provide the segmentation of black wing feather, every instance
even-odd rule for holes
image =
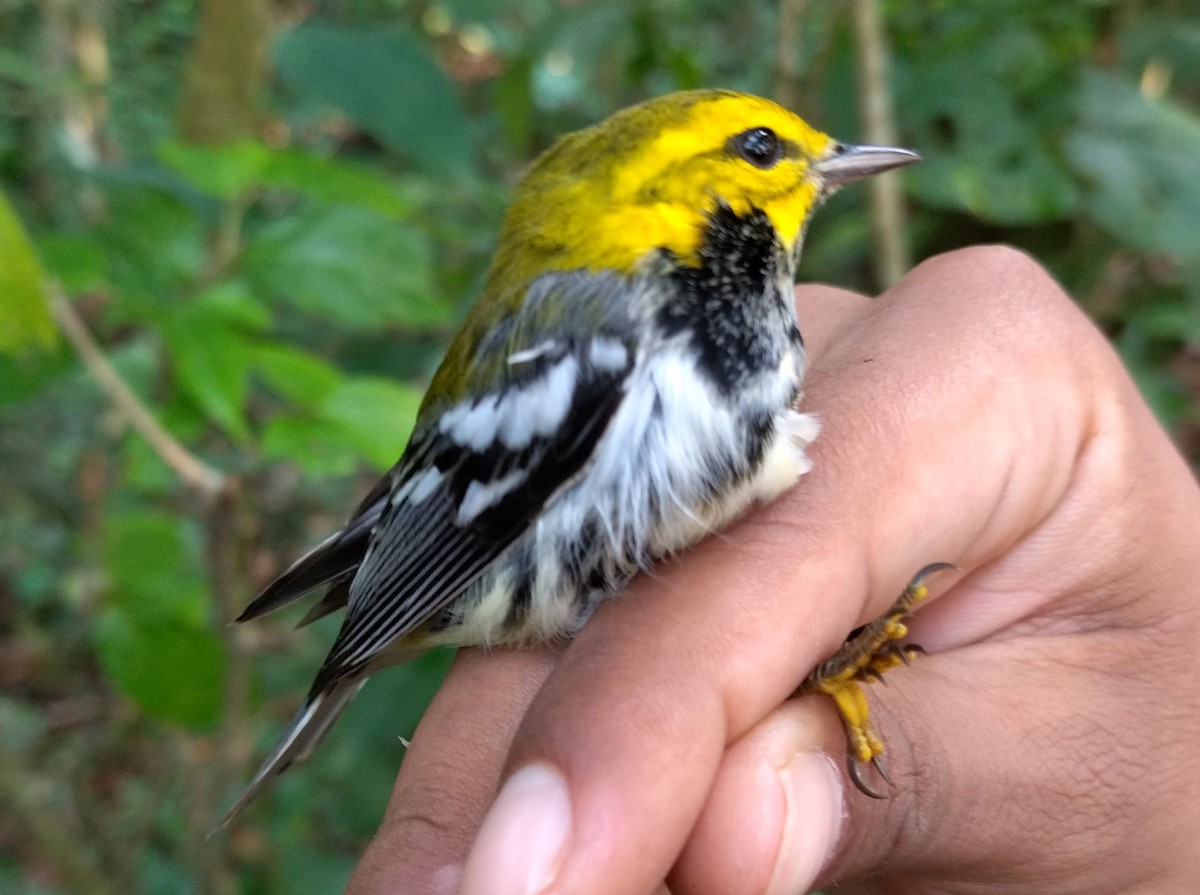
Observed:
[[[334,612],[344,609],[348,603],[352,574],[334,581],[327,591],[317,603],[313,604],[296,626],[297,629],[305,627]]]
[[[371,533],[382,516],[393,481],[395,471],[378,482],[359,505],[341,530],[301,557],[253,599],[237,618],[238,623],[251,620],[287,605],[322,585],[338,582],[352,577],[366,554]],[[307,617],[302,624],[315,620],[318,616]],[[341,607],[335,605],[329,612]]]
[[[468,588],[502,552],[524,534],[547,503],[584,468],[624,396],[624,384],[632,368],[634,354],[630,345],[628,364],[620,370],[598,370],[587,363],[586,346],[567,346],[576,354],[579,372],[566,418],[555,434],[535,441],[519,454],[495,444],[482,451],[472,451],[435,432],[423,448],[444,477],[432,496],[417,505],[406,502],[387,507],[371,539],[370,547],[349,589],[348,614],[314,685],[314,694],[353,673],[395,641],[417,629]],[[516,468],[524,469],[524,482],[462,527],[457,522],[458,508],[472,482],[492,483]]]

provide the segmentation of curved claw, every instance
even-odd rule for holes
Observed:
[[[902,664],[908,664],[926,652],[920,646],[902,643],[908,632],[907,620],[917,605],[929,595],[923,583],[929,576],[942,571],[959,569],[955,564],[938,561],[925,566],[916,574],[888,613],[853,631],[840,651],[815,668],[799,692],[821,692],[833,698],[846,731],[848,743],[847,768],[849,778],[860,792],[873,799],[886,799],[889,792],[877,788],[864,779],[864,767],[868,762],[890,789],[895,787],[880,752],[884,746],[869,720],[867,701],[861,685],[880,681],[887,683],[886,672]],[[861,762],[858,756],[871,756]]]
[[[862,777],[861,764],[856,761],[852,755],[847,755],[847,762],[848,776],[857,789],[865,795],[873,799],[880,800],[888,798],[888,794],[875,789],[868,784]],[[884,773],[878,755],[871,762],[884,780],[891,786],[891,782]]]
[[[874,767],[876,771],[884,781],[891,789],[896,787],[889,775],[882,754],[877,754],[871,759],[871,763]]]
[[[936,562],[927,565],[918,571],[909,584],[909,588],[921,586],[928,577],[938,572],[948,570],[961,571],[957,565],[947,562]]]

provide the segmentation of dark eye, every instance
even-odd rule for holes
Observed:
[[[738,156],[758,168],[767,169],[775,165],[782,156],[782,144],[777,134],[771,129],[764,127],[758,127],[741,132],[732,138],[732,148]]]

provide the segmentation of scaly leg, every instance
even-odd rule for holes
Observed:
[[[923,568],[916,574],[892,608],[885,615],[855,631],[838,652],[815,669],[800,687],[797,693],[823,693],[834,700],[847,735],[849,776],[859,790],[871,798],[883,799],[887,794],[874,789],[861,778],[861,767],[869,762],[888,785],[892,785],[882,758],[884,744],[870,721],[868,702],[862,684],[882,679],[885,672],[901,664],[907,664],[924,651],[918,646],[899,643],[908,633],[906,622],[917,604],[927,596],[928,591],[924,583],[930,574],[955,567],[948,563],[934,563]]]

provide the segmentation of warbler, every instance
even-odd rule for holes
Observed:
[[[371,673],[440,645],[519,645],[570,638],[601,602],[640,571],[726,525],[753,504],[773,500],[811,467],[804,448],[819,432],[816,418],[798,411],[805,351],[793,304],[795,269],[809,217],[841,185],[918,160],[911,150],[839,143],[773,102],[733,91],[701,90],[669,94],[620,111],[598,125],[562,137],[535,161],[515,191],[482,292],[431,381],[410,440],[395,467],[365,496],[344,527],[297,561],[250,603],[238,621],[252,619],[328,585],[304,623],[345,608],[343,624],[300,712],[225,820],[246,804],[272,776],[308,756]],[[916,591],[890,617],[820,677],[842,708],[858,760],[874,759],[854,737],[856,684],[907,654],[887,646]]]

